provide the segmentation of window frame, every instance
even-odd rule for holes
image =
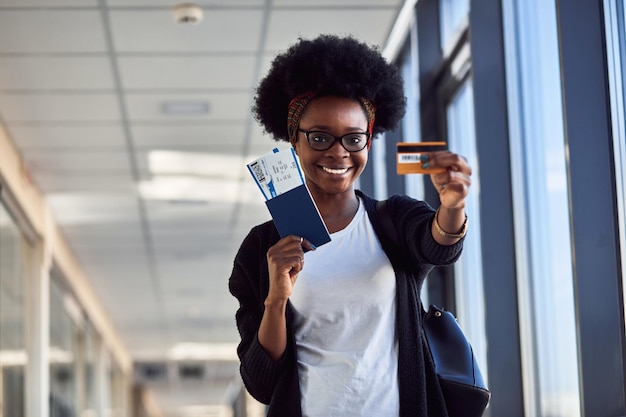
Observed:
[[[504,56],[504,41],[502,7],[501,0],[471,0],[469,21],[474,93],[474,107],[478,160],[481,167],[480,218],[488,220],[488,224],[481,224],[481,241],[483,261],[483,279],[485,295],[485,321],[488,344],[488,378],[492,395],[488,410],[493,416],[524,417],[523,383],[515,247],[514,239],[513,196],[510,159],[501,155],[510,155],[506,79]]]
[[[565,135],[568,152],[567,164],[570,199],[575,301],[578,332],[579,368],[581,388],[581,415],[626,415],[626,368],[622,271],[619,240],[614,151],[610,120],[611,116],[604,12],[602,2],[556,2],[561,62],[561,83],[563,92]],[[593,146],[589,146],[589,137],[594,137]]]

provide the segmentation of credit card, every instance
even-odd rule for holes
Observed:
[[[397,173],[401,175],[418,173],[421,174],[430,174],[434,173],[445,172],[446,168],[424,168],[421,158],[424,153],[447,150],[447,146],[446,142],[440,141],[434,141],[430,142],[397,142]]]

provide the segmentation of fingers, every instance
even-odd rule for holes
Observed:
[[[433,169],[444,168],[444,170],[438,170],[430,175],[435,187],[439,191],[450,186],[454,186],[455,182],[463,184],[468,188],[471,184],[471,179],[472,169],[469,165],[467,159],[463,156],[446,151],[434,152],[428,154],[428,163]]]
[[[317,247],[312,243],[306,239],[305,239],[302,237],[300,237],[300,243],[301,247],[306,251],[304,252],[311,250],[313,251],[317,249]]]
[[[270,271],[270,275],[276,277],[289,275],[293,279],[302,269],[304,264],[304,252],[317,249],[312,243],[302,237],[290,235],[283,238],[268,250],[267,255],[268,266]]]
[[[267,255],[268,265],[281,272],[286,272],[293,270],[301,271],[301,265],[304,261],[304,252],[303,247],[304,241],[301,237],[293,236],[288,236],[283,238],[268,250]]]
[[[304,252],[303,245],[306,240],[301,244],[301,238],[296,236],[288,236],[279,240],[276,244],[269,248],[267,254],[267,258],[269,277],[270,281],[268,297],[275,299],[286,300],[290,296],[298,275],[303,268],[304,264]]]
[[[428,154],[428,162],[431,167],[436,168],[445,168],[431,174],[431,180],[440,197],[441,204],[448,208],[460,207],[464,207],[465,203],[465,199],[468,194],[471,183],[471,179],[472,169],[464,156],[447,151],[433,152]]]
[[[472,170],[467,160],[464,156],[447,151],[440,151],[438,152],[431,152],[427,154],[428,158],[426,162],[431,169],[444,168],[448,171],[459,172],[469,177],[472,173]]]

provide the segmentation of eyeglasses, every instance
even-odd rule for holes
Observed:
[[[359,132],[349,133],[338,137],[323,131],[307,131],[300,129],[297,130],[304,133],[311,148],[318,151],[322,151],[330,149],[336,141],[340,142],[343,148],[350,152],[357,152],[363,150],[367,145],[371,136],[370,133],[364,132]]]

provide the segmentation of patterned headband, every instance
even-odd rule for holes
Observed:
[[[307,92],[297,96],[289,102],[288,110],[287,125],[289,140],[294,147],[297,140],[297,133],[299,125],[304,109],[309,102],[314,98],[316,94],[311,92]],[[368,123],[367,131],[372,134],[375,118],[376,107],[370,100],[359,96],[359,100],[363,106],[367,115]]]

